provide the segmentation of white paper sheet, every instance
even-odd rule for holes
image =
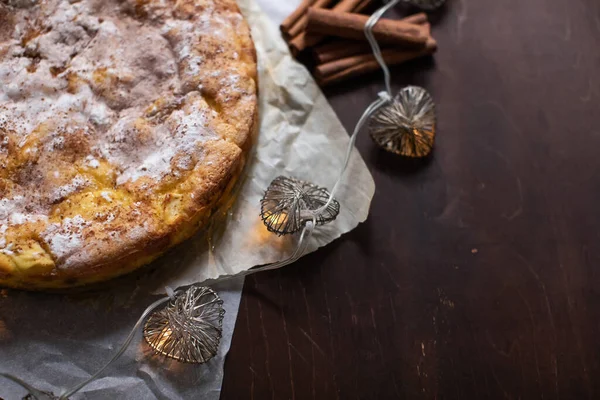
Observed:
[[[300,4],[303,0],[256,0],[256,2],[262,10],[268,17],[275,26],[279,26],[283,20],[295,10]]]
[[[65,296],[8,291],[0,293],[0,371],[13,374],[41,389],[57,393],[85,379],[111,357],[145,307],[157,298],[151,292],[163,292],[165,284],[176,287],[286,258],[294,246],[294,238],[280,238],[267,232],[259,218],[259,200],[272,179],[281,174],[300,178],[330,188],[336,180],[348,141],[347,134],[309,73],[291,58],[276,26],[300,1],[258,0],[272,16],[275,24],[268,20],[254,0],[238,0],[251,26],[259,58],[261,128],[255,155],[223,235],[214,235],[211,243],[201,234],[170,252],[155,264],[154,272],[124,279],[99,292]],[[101,379],[89,385],[72,399],[217,399],[220,394],[225,356],[229,348],[238,310],[243,279],[235,279],[215,287],[225,302],[226,312],[219,355],[204,366],[184,365],[153,355],[138,334],[132,345],[117,364],[109,369]],[[335,222],[317,229],[310,245],[312,251],[334,240],[366,219],[374,188],[373,180],[358,153],[354,152],[346,178],[337,195],[341,205],[341,214]],[[0,379],[0,397],[8,400],[19,399],[26,393],[18,387]]]

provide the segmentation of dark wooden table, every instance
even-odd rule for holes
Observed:
[[[336,242],[288,268],[247,279],[227,367],[221,399],[320,399],[457,398],[571,399],[600,398],[600,138],[600,3],[596,0],[450,0],[447,9],[437,19],[433,32],[440,45],[434,62],[424,60],[394,69],[395,88],[412,83],[429,88],[438,105],[439,129],[434,157],[426,163],[409,163],[378,150],[365,132],[358,138],[358,147],[375,179],[377,189],[368,221]],[[327,91],[330,100],[348,130],[382,87],[378,74]]]

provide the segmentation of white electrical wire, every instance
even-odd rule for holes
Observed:
[[[142,314],[134,326],[126,339],[116,354],[99,370],[93,375],[73,388],[66,391],[59,398],[59,400],[66,400],[71,396],[96,379],[115,361],[123,354],[133,339],[137,331],[148,315],[161,305],[171,300],[171,296],[170,295],[158,300],[149,306]],[[176,295],[181,291],[177,291],[171,294]]]
[[[379,45],[373,33],[373,28],[385,13],[400,2],[400,0],[392,0],[372,14],[365,25],[364,32],[376,59],[384,73],[384,79],[386,90],[391,99],[392,96],[391,83],[391,75],[388,67],[385,62]]]
[[[373,33],[373,28],[385,13],[400,2],[400,0],[392,0],[377,10],[373,14],[367,21],[364,28],[365,35],[371,47],[372,51],[384,74],[384,79],[386,92],[379,92],[379,98],[372,103],[365,111],[357,123],[350,139],[340,174],[331,191],[328,201],[321,207],[312,211],[314,219],[324,212],[333,200],[335,195],[342,181],[348,166],[350,157],[358,134],[362,129],[370,117],[378,110],[392,100],[391,75],[388,67],[385,62],[379,45]]]

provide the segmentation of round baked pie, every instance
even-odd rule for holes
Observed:
[[[149,262],[198,230],[227,196],[243,167],[257,124],[256,55],[247,24],[233,0],[0,0],[0,285],[28,289],[62,288],[102,281],[131,271]]]

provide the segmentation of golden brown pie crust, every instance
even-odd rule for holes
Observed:
[[[31,290],[65,288],[97,282],[124,274],[148,263],[197,231],[209,218],[213,210],[230,189],[242,171],[257,124],[256,54],[247,25],[234,0],[0,0],[0,285]]]

